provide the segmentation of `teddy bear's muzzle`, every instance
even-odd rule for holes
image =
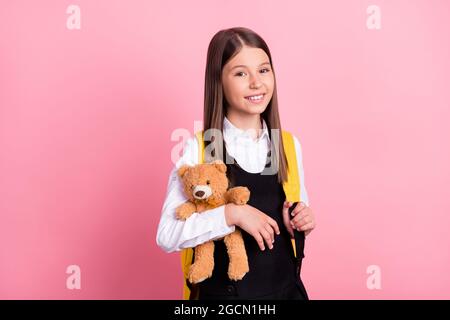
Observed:
[[[212,193],[212,191],[210,187],[205,185],[199,185],[194,188],[193,193],[194,198],[201,200],[204,199],[208,198]]]

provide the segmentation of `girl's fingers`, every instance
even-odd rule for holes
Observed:
[[[291,214],[292,216],[296,216],[298,214],[303,210],[307,208],[308,208],[303,202],[299,202],[296,206],[294,210],[293,210]]]
[[[315,220],[311,209],[302,203],[300,203],[299,213],[295,214],[291,221],[291,225],[293,229],[300,231],[305,231],[305,235],[307,230],[308,231],[308,235],[313,228],[314,230],[315,224]],[[297,208],[293,210],[296,212]]]
[[[301,226],[307,223],[312,222],[312,217],[310,215],[306,214],[296,215],[292,220],[293,222],[296,226]]]
[[[263,251],[265,250],[263,237],[261,235],[259,232],[255,232],[253,235],[253,236],[258,244],[261,250]]]
[[[292,223],[293,228],[300,231],[300,230],[304,230],[302,228],[305,226],[311,226],[311,224],[314,228],[315,224],[315,223],[312,218],[307,216],[305,219],[301,219],[301,220],[297,222],[298,221],[291,221]]]
[[[291,205],[290,202],[286,202],[285,200],[283,207],[283,210],[282,211],[283,215],[289,216],[289,209]]]
[[[300,230],[304,231],[308,230],[312,230],[314,228],[314,224],[313,223],[309,223],[305,225],[304,224],[301,228],[300,226]]]
[[[285,201],[284,203],[284,207],[289,208],[292,206],[292,202]]]
[[[265,229],[269,234],[271,238],[271,243],[274,243],[274,231],[272,227],[271,227],[269,223],[266,223],[264,226]]]
[[[276,221],[273,219],[269,217],[268,216],[267,222],[273,229],[278,236],[280,233],[279,227]]]
[[[269,232],[268,233],[265,229],[261,229],[263,230],[260,230],[260,233],[264,239],[266,243],[269,248],[270,249],[274,248],[273,247],[272,239],[271,238]]]
[[[302,202],[299,203],[298,202],[295,208],[294,208],[290,214],[292,215],[290,216],[294,216],[300,212],[303,208],[303,206],[301,206]],[[294,203],[285,201],[283,207],[283,211],[287,212],[289,216],[289,210],[292,206],[293,204]]]

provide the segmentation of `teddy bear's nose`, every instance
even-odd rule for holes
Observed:
[[[205,192],[200,190],[196,192],[195,191],[195,196],[200,197],[202,197],[205,193]]]

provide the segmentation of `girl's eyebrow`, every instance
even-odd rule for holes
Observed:
[[[248,66],[242,65],[237,65],[233,67],[229,70],[232,70],[239,67],[243,67],[245,68]],[[261,66],[267,64],[271,65],[270,64],[269,62],[263,62],[263,63],[258,66]]]

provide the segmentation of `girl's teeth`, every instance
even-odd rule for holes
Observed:
[[[261,100],[263,96],[264,95],[261,95],[257,96],[252,96],[247,98],[247,99],[252,100]]]

